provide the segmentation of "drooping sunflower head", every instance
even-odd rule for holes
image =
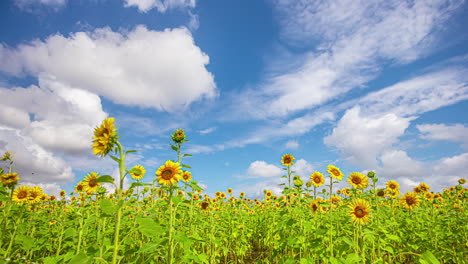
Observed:
[[[458,180],[458,183],[461,184],[465,184],[467,182],[466,179],[462,178]]]
[[[12,200],[16,202],[26,202],[28,199],[29,193],[29,189],[30,191],[31,187],[24,185],[19,187],[14,190]]]
[[[2,184],[5,186],[10,186],[14,185],[18,182],[20,178],[19,179],[18,173],[4,173],[6,174],[2,174],[1,177]]]
[[[283,165],[288,167],[294,164],[295,157],[291,154],[286,154],[282,156],[281,161],[281,162]]]
[[[100,175],[96,172],[92,172],[88,174],[82,182],[84,187],[83,190],[88,193],[95,193],[98,189],[102,183],[98,182],[95,182],[99,179]]]
[[[355,188],[360,189],[364,189],[368,187],[369,185],[369,178],[365,175],[363,173],[355,172],[351,172],[348,179],[348,183]]]
[[[391,191],[399,190],[400,187],[399,183],[393,180],[391,180],[386,183],[386,188]]]
[[[310,179],[312,183],[315,187],[319,187],[323,185],[325,182],[325,180],[323,174],[317,171],[315,172],[314,172],[310,175]]]
[[[344,175],[339,168],[334,166],[335,165],[328,165],[327,167],[327,171],[330,175],[331,177],[336,179],[338,180],[342,180],[342,178]]]
[[[422,192],[421,188],[419,187],[421,186],[417,186],[413,188],[413,191],[418,194],[421,194]]]
[[[419,206],[420,202],[416,194],[414,193],[408,192],[400,198],[400,201],[403,207],[407,209],[412,210],[417,207]]]
[[[140,165],[133,166],[129,173],[130,174],[132,179],[136,180],[140,180],[143,179],[146,173],[146,171],[144,167]]]
[[[376,196],[380,197],[384,198],[382,197],[385,197],[386,194],[385,189],[377,189],[376,194]]]
[[[12,159],[11,154],[9,151],[6,151],[2,157],[1,159],[0,157],[0,161],[10,160]]]
[[[419,186],[419,187],[421,191],[421,192],[425,193],[429,191],[430,187],[430,186],[425,183],[421,183]]]
[[[191,172],[186,171],[182,171],[181,178],[181,180],[185,182],[189,182],[192,178],[192,176]]]
[[[179,163],[176,163],[172,161],[166,161],[165,165],[160,166],[156,172],[157,178],[158,183],[165,186],[172,186],[178,182],[181,178],[182,171]]]
[[[367,224],[369,221],[371,217],[370,212],[373,211],[370,206],[370,204],[367,200],[361,199],[354,199],[350,204],[348,207],[351,209],[348,213],[352,218],[352,221],[357,224]]]
[[[179,144],[186,141],[186,136],[183,129],[177,129],[172,135],[171,137],[174,143]]]
[[[95,128],[94,132],[92,148],[94,155],[99,155],[103,157],[113,150],[118,138],[117,137],[117,131],[114,124],[114,118],[111,117],[103,120],[102,124],[98,127]]]

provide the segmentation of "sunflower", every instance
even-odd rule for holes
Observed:
[[[359,189],[363,189],[367,188],[369,184],[367,176],[361,173],[357,172],[351,172],[347,182],[355,188]]]
[[[27,201],[30,188],[29,186],[24,185],[19,187],[14,190],[12,200],[16,202],[22,202]]]
[[[139,180],[143,179],[146,173],[146,171],[144,167],[140,165],[133,166],[129,173],[130,174],[132,179],[136,180],[140,181]]]
[[[94,155],[101,155],[102,158],[107,155],[113,148],[117,141],[117,131],[114,124],[114,118],[108,118],[103,120],[102,124],[94,129],[94,136],[92,137],[93,141],[92,149]]]
[[[320,208],[320,205],[316,202],[318,201],[312,201],[309,205],[311,209],[314,212],[312,213],[316,213]]]
[[[38,186],[33,186],[35,187],[31,187],[28,192],[27,202],[31,204],[39,202],[41,199],[42,192],[42,188]]]
[[[399,189],[400,186],[399,183],[393,180],[391,180],[386,183],[386,188],[390,191],[400,190]]]
[[[413,188],[413,191],[418,194],[421,194],[422,192],[422,188],[421,190],[420,186],[417,186]]]
[[[288,167],[294,164],[295,157],[290,154],[286,154],[282,156],[281,161],[281,162],[283,165]]]
[[[239,197],[242,198],[245,196],[245,192],[240,192]]]
[[[376,196],[384,198],[382,197],[385,197],[386,191],[385,193],[385,189],[378,189],[376,192]]]
[[[390,198],[396,198],[400,195],[400,191],[398,189],[394,191],[390,190],[387,190],[386,193]]]
[[[408,209],[411,210],[417,207],[418,207],[420,202],[415,193],[408,192],[400,198],[401,203],[403,207]]]
[[[0,158],[0,161],[11,160],[11,153],[8,151],[6,151],[3,156],[4,157]]]
[[[421,183],[419,186],[419,187],[421,191],[421,192],[425,193],[429,191],[430,187],[430,186],[425,183]]]
[[[61,190],[60,193],[60,197],[64,198],[66,194],[65,190]]]
[[[186,137],[183,129],[177,129],[173,134],[171,137],[174,143],[180,144],[181,143],[186,141]]]
[[[92,172],[88,174],[82,182],[84,187],[83,190],[88,193],[93,193],[97,191],[99,187],[102,183],[96,182],[96,180],[100,177],[98,173],[96,172]]]
[[[176,163],[172,161],[166,161],[165,165],[160,166],[156,172],[157,178],[158,183],[162,185],[168,186],[172,186],[178,182],[181,178],[181,175],[182,171],[179,163]]]
[[[352,210],[348,212],[350,216],[351,216],[354,223],[361,224],[367,224],[369,221],[371,217],[370,212],[374,210],[370,209],[370,204],[367,200],[361,199],[354,199],[348,207]]]
[[[79,181],[75,187],[75,191],[78,193],[80,193],[84,191],[84,185],[83,181],[80,181],[80,183]]]
[[[342,180],[342,178],[344,175],[340,170],[339,168],[332,165],[328,165],[327,167],[327,171],[333,179],[334,178],[340,180]]]
[[[231,195],[232,195],[233,189],[232,188],[228,188],[227,191],[228,194]]]
[[[6,173],[1,175],[1,180],[4,186],[8,186],[15,185],[18,181],[20,178],[19,179],[18,173]]]
[[[266,192],[265,190],[265,196],[267,197],[271,197],[273,193],[271,190],[267,190]]]
[[[314,172],[310,175],[310,179],[312,183],[315,187],[319,187],[323,185],[325,182],[325,180],[323,174],[317,171],[315,172]]]
[[[347,187],[346,187],[341,190],[343,194],[347,196],[351,196],[351,188]]]
[[[191,172],[186,171],[182,171],[181,178],[181,180],[185,182],[189,182],[192,178]]]
[[[466,179],[462,178],[458,180],[458,183],[461,184],[465,184],[467,182]]]

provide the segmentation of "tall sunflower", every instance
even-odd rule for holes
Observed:
[[[12,200],[16,202],[27,202],[30,188],[29,186],[24,185],[19,187],[14,190]]]
[[[430,186],[425,183],[421,183],[419,186],[419,187],[421,191],[421,192],[425,193],[429,191],[430,187]]]
[[[312,183],[315,187],[319,187],[323,185],[325,182],[325,180],[323,174],[321,172],[315,171],[317,172],[313,172],[310,176],[310,179]]]
[[[172,161],[166,161],[165,165],[160,166],[156,172],[157,178],[158,183],[162,185],[169,186],[171,186],[178,182],[181,178],[181,175],[182,171],[179,163],[176,163]]]
[[[102,124],[94,129],[94,136],[92,137],[93,141],[92,148],[94,155],[101,155],[102,158],[107,155],[114,147],[117,141],[117,131],[114,124],[114,118],[108,118],[103,120]]]
[[[88,193],[92,193],[96,192],[102,183],[98,182],[96,182],[97,178],[98,180],[100,176],[97,172],[92,172],[88,174],[82,182],[84,187],[84,191]]]
[[[2,184],[5,186],[9,186],[14,185],[18,182],[20,178],[19,179],[18,173],[4,173],[6,174],[2,174],[1,177]]]
[[[390,191],[394,191],[399,190],[400,186],[399,183],[393,180],[391,180],[386,183],[386,188]]]
[[[334,166],[335,165],[328,165],[327,167],[327,171],[330,175],[331,177],[341,181],[344,175],[339,168]]]
[[[352,217],[353,222],[357,224],[367,224],[369,221],[371,217],[370,212],[373,211],[370,207],[370,203],[366,200],[357,198],[353,200],[348,207],[352,210],[347,213]]]
[[[130,174],[132,179],[136,180],[140,180],[143,179],[146,173],[146,171],[144,167],[140,165],[133,166],[129,173]]]
[[[290,166],[294,164],[295,157],[290,154],[286,154],[284,155],[283,155],[281,159],[281,163],[285,166]]]
[[[354,187],[355,188],[359,189],[363,189],[367,188],[369,184],[368,177],[362,173],[356,172],[351,172],[348,179],[348,183]]]
[[[173,134],[171,137],[174,143],[178,143],[179,144],[186,141],[186,136],[183,129],[177,129]]]
[[[403,207],[407,209],[411,210],[419,206],[420,202],[415,193],[408,192],[400,198],[400,201]]]

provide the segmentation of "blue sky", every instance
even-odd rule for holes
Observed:
[[[306,180],[312,171],[325,172],[327,164],[339,166],[345,174],[375,170],[382,186],[387,180],[396,179],[405,191],[424,181],[436,191],[455,184],[468,171],[468,20],[468,3],[459,0],[407,1],[312,1],[298,0],[230,1],[208,0],[7,0],[0,4],[0,151],[12,150],[16,158],[15,168],[20,174],[23,184],[35,184],[52,194],[62,189],[69,190],[90,171],[116,175],[116,164],[109,158],[93,157],[90,146],[93,129],[106,117],[115,117],[123,146],[140,151],[128,157],[127,166],[144,165],[148,171],[145,181],[151,181],[156,169],[166,161],[175,157],[169,146],[171,133],[178,128],[184,128],[190,141],[184,144],[182,152],[194,155],[184,161],[192,167],[193,177],[211,193],[231,187],[237,192],[246,191],[252,198],[267,188],[279,192],[282,154],[291,153],[297,158],[294,170]]]

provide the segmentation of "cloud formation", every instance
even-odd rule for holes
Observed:
[[[125,4],[123,5],[126,7],[133,7],[133,6],[138,8],[139,12],[146,13],[152,9],[156,8],[158,12],[163,13],[170,9],[181,8],[194,8],[196,4],[196,0],[124,0]]]

